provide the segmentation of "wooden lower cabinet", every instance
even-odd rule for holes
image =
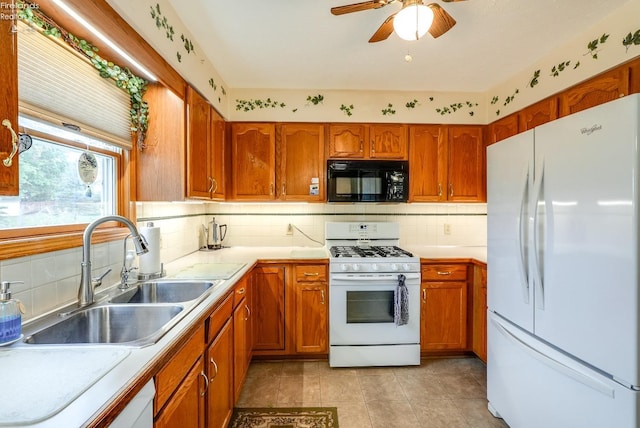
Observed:
[[[207,428],[223,428],[227,426],[230,420],[233,410],[234,404],[233,381],[233,321],[229,318],[207,350],[207,357],[205,362],[207,366],[207,375],[209,382],[207,393]]]
[[[295,277],[295,304],[296,308],[295,327],[295,353],[303,353],[323,354],[328,352],[328,323],[329,311],[327,273],[327,265],[298,265],[294,267]]]
[[[204,427],[205,416],[204,389],[202,378],[204,373],[204,368],[203,357],[201,356],[189,371],[178,387],[173,396],[156,418],[154,424],[154,428],[172,428],[177,426],[200,427]]]
[[[233,318],[233,396],[234,402],[238,401],[242,387],[244,383],[251,359],[253,343],[252,328],[252,300],[251,277],[247,275],[238,282],[235,287]]]
[[[480,359],[486,363],[487,359],[487,269],[486,265],[480,266],[474,264],[473,283],[473,323],[472,346],[472,350]]]
[[[468,297],[467,290],[468,286],[467,279],[467,263],[462,264],[434,265],[426,265],[422,267],[421,304],[421,351],[465,351],[467,347],[467,319]]]
[[[255,306],[253,326],[254,336],[253,348],[257,351],[263,350],[268,351],[285,351],[285,324],[286,310],[285,305],[286,267],[282,265],[265,265],[254,268],[252,275],[253,293],[255,301],[260,303]]]
[[[156,395],[154,401],[154,428],[180,426],[204,427],[206,409],[205,404],[206,387],[203,356],[205,340],[204,324],[191,337],[174,355],[170,361],[165,365],[155,377]]]

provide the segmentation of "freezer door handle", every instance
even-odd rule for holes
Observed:
[[[530,287],[528,273],[528,262],[527,249],[526,244],[529,237],[525,235],[527,224],[527,203],[529,183],[529,165],[527,165],[527,169],[525,173],[521,195],[520,210],[517,223],[518,232],[517,230],[519,252],[520,258],[519,268],[522,279],[521,283],[523,295],[523,300],[525,304],[529,304]]]
[[[491,321],[498,331],[514,344],[520,347],[520,349],[547,366],[571,378],[576,381],[581,383],[613,399],[615,390],[599,380],[582,372],[576,370],[561,362],[546,355],[528,344],[513,334],[492,316]]]
[[[539,229],[541,224],[540,214],[539,216],[541,205],[544,207],[544,199],[540,200],[543,193],[544,179],[544,157],[540,162],[540,173],[536,178],[534,185],[534,190],[533,223],[533,239],[534,267],[533,271],[535,288],[536,308],[542,310],[544,309],[544,296],[543,267],[541,261],[544,261],[544,244],[540,245]],[[542,225],[544,228],[544,223]]]

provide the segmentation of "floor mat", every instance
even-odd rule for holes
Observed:
[[[291,408],[277,408],[235,408],[229,427],[232,428],[338,428],[337,407],[313,407]]]

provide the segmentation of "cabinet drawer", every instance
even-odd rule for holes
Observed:
[[[440,265],[422,265],[422,280],[432,281],[465,280],[467,279],[467,264],[442,264]]]
[[[325,282],[327,279],[327,269],[326,265],[296,265],[295,268],[295,282]]]
[[[207,339],[207,343],[209,343],[213,340],[229,318],[231,317],[233,309],[233,296],[229,295],[224,301],[211,315],[208,320]]]
[[[154,415],[160,410],[171,396],[193,365],[204,352],[204,325],[202,325],[193,335],[183,347],[172,356],[170,361],[165,365],[155,377],[156,393],[154,407]]]
[[[239,303],[245,298],[248,293],[249,282],[246,276],[239,280],[236,284],[234,288],[233,301],[233,308],[236,308]]]

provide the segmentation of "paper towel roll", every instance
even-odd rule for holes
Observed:
[[[148,244],[149,252],[139,256],[139,272],[142,274],[153,274],[161,272],[160,241],[160,227],[146,226],[139,229],[140,233],[144,236]]]

